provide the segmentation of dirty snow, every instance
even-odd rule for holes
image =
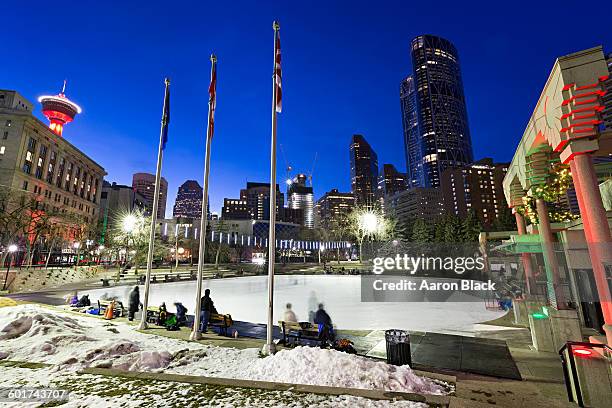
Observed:
[[[197,375],[331,386],[440,394],[445,392],[443,387],[429,379],[417,376],[408,366],[397,367],[369,359],[335,351],[303,347],[282,351],[271,357],[259,358],[257,349],[238,349],[210,346],[135,332],[134,327],[124,323],[111,323],[97,318],[84,316],[38,305],[22,305],[11,307],[0,308],[0,354],[10,360],[55,364],[58,372],[75,370],[85,367],[103,367],[134,371],[150,371]]]

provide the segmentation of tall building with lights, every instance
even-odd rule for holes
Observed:
[[[330,228],[337,222],[341,222],[343,217],[345,217],[352,211],[355,206],[355,198],[353,194],[349,192],[346,193],[340,192],[335,188],[324,194],[317,202],[315,208],[315,226],[323,228]]]
[[[94,224],[98,222],[103,177],[107,174],[102,167],[61,135],[63,126],[48,126],[33,115],[33,104],[17,92],[10,90],[0,90],[0,187],[9,189],[9,194],[16,196],[23,194],[35,200],[35,210],[61,214],[72,214],[90,224]],[[41,101],[44,115],[50,115],[53,108],[60,112],[60,107],[52,108],[54,97],[42,97]]]
[[[351,140],[350,146],[351,188],[356,200],[356,204],[373,207],[376,203],[378,179],[378,161],[376,153],[362,135],[354,134]]]
[[[147,202],[147,208],[152,210],[155,191],[155,175],[148,173],[136,173],[133,175],[132,186],[134,190],[146,198]],[[158,207],[157,219],[165,219],[168,184],[165,178],[161,178]]]
[[[299,174],[293,178],[288,186],[288,196],[287,207],[291,210],[301,210],[302,219],[300,224],[307,228],[314,228],[314,203],[313,190],[312,186],[307,186],[306,183],[307,177],[303,174]]]
[[[490,224],[507,208],[503,190],[503,181],[510,163],[495,163],[489,158],[485,158],[466,166],[446,169],[442,174],[442,188],[445,206],[447,211],[462,218],[466,217],[471,210],[483,223]]]
[[[39,97],[38,100],[42,106],[42,114],[49,119],[49,127],[53,132],[59,136],[62,136],[64,126],[74,120],[75,116],[82,111],[80,107],[65,96],[66,83],[65,80],[62,89],[58,95],[47,95]]]
[[[240,191],[240,201],[245,201],[253,220],[269,220],[270,187],[270,183],[248,182],[246,188]],[[281,214],[284,202],[284,196],[277,183],[276,188],[276,216],[277,220],[282,220]]]
[[[415,187],[399,192],[387,198],[386,203],[385,211],[398,221],[399,225],[404,228],[408,228],[415,219],[422,219],[429,223],[433,223],[444,215],[445,211],[442,193],[439,188],[430,188]]]
[[[201,216],[203,189],[196,180],[187,180],[179,187],[173,211],[173,218],[200,218]]]
[[[457,167],[472,163],[473,159],[472,147],[458,53],[453,44],[448,40],[432,35],[422,35],[413,39],[411,45],[411,53],[413,73],[400,83],[400,97],[408,173],[411,187],[436,187],[440,185],[442,171],[450,167]]]

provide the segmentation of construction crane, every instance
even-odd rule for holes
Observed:
[[[310,185],[311,188],[312,186],[312,179],[315,168],[316,163],[318,154],[318,152],[315,152],[315,156],[313,162],[311,170],[308,176],[308,180]]]
[[[292,169],[291,165],[287,162],[286,156],[282,144],[279,145],[285,164],[286,172],[286,182],[289,186],[292,182],[291,173]]]

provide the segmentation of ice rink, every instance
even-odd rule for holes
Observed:
[[[443,302],[361,302],[361,280],[359,276],[318,275],[281,275],[275,277],[274,322],[282,319],[286,303],[292,303],[294,311],[300,321],[309,320],[309,313],[315,311],[319,303],[323,303],[338,329],[370,330],[396,328],[418,331],[472,331],[476,324],[500,317],[507,312],[487,310],[483,301]],[[204,280],[203,289],[210,288],[212,298],[219,313],[229,313],[236,320],[258,323],[265,323],[267,319],[267,276],[252,276],[235,278]],[[180,300],[188,309],[188,313],[193,313],[195,303],[196,281],[151,284],[149,306],[157,306],[165,301],[169,311],[175,311],[173,303]],[[88,293],[93,303],[101,297],[106,298],[115,296],[126,305],[131,286],[114,287],[80,291],[79,296]],[[144,288],[140,286],[142,302]]]

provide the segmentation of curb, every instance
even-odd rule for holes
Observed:
[[[138,379],[181,382],[195,384],[203,384],[232,387],[247,388],[253,388],[277,391],[286,391],[327,395],[348,395],[377,400],[388,400],[420,402],[439,407],[449,407],[451,396],[386,391],[376,390],[309,385],[303,384],[295,384],[227,378],[183,375],[162,373],[140,372],[128,372],[114,369],[94,368],[87,368],[78,372],[82,374],[88,374]]]

